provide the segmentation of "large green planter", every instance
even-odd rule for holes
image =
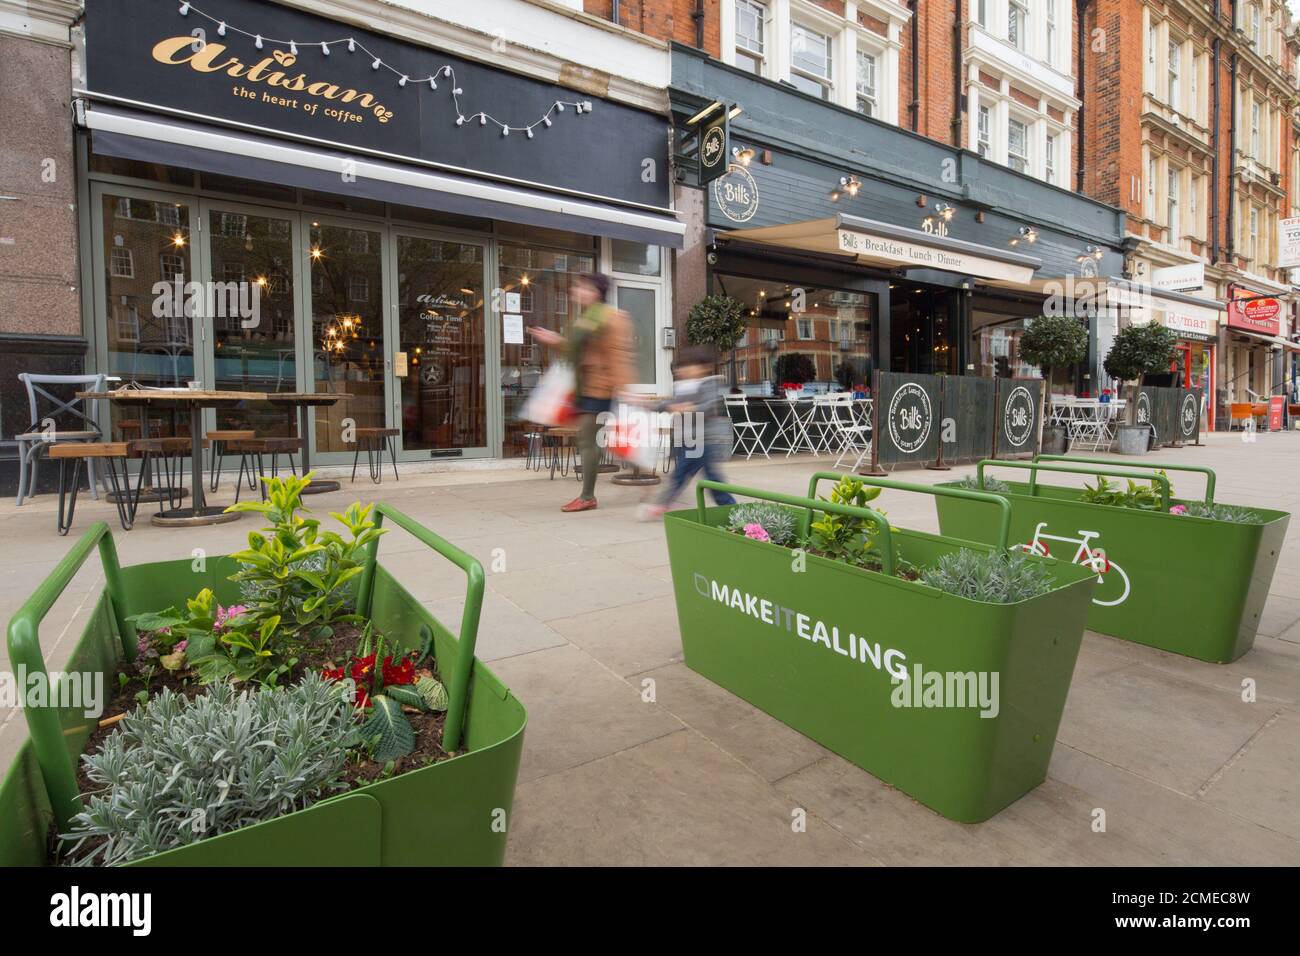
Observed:
[[[1066,563],[1049,560],[1057,579],[1052,591],[1033,600],[1007,605],[979,603],[878,572],[808,554],[800,571],[799,555],[786,548],[752,540],[721,528],[732,506],[704,507],[703,489],[714,488],[804,509],[804,525],[815,510],[872,518],[882,530],[881,552],[923,567],[964,546],[978,551],[991,547],[891,526],[881,513],[814,500],[818,480],[838,480],[842,475],[816,473],[804,498],[701,481],[695,508],[664,516],[686,665],[948,818],[964,822],[984,821],[1044,780],[1083,632],[1094,575]],[[969,675],[978,688],[979,675],[998,675],[996,715],[982,716],[980,706],[915,707],[924,702],[925,675],[917,682],[918,665],[926,673]],[[865,477],[865,484],[961,499],[963,504],[984,510],[994,524],[1011,520],[1005,500],[990,495]],[[953,687],[971,688],[965,676],[952,678]]]
[[[377,541],[358,589],[358,606],[384,635],[409,647],[418,647],[427,631],[433,633],[435,658],[450,695],[442,745],[459,756],[324,800],[304,810],[156,855],[132,864],[151,866],[499,865],[503,860],[526,719],[524,708],[474,654],[484,582],[480,563],[395,509],[379,503],[374,520],[390,520],[463,569],[469,582],[459,636],[450,632],[377,562]],[[179,604],[205,586],[212,588],[221,604],[238,603],[238,587],[227,579],[238,567],[227,557],[208,561],[204,570],[195,570],[188,559],[120,568],[108,525],[99,522],[78,543],[10,623],[10,661],[30,673],[46,670],[36,634],[41,620],[94,548],[100,551],[107,580],[68,663],[67,672],[98,672],[110,679],[123,655],[133,656],[136,637],[127,615]],[[80,806],[72,770],[98,718],[86,719],[78,708],[32,707],[25,710],[30,733],[0,785],[0,865],[44,865],[51,823],[62,829]]]
[[[1287,512],[1252,508],[1261,524],[1239,524],[1168,513],[1169,506],[1196,500],[1169,497],[1169,482],[1155,470],[1190,472],[1205,476],[1207,504],[1214,501],[1215,477],[1209,468],[1126,462],[1119,464],[1103,459],[1043,455],[1030,462],[982,461],[976,471],[982,488],[986,466],[1029,470],[1029,482],[1009,482],[1011,491],[1004,496],[1012,508],[1011,540],[1022,546],[1046,546],[1051,555],[1095,569],[1098,584],[1088,616],[1088,627],[1094,631],[1210,662],[1227,663],[1240,657],[1252,647],[1290,516]],[[1161,489],[1162,510],[1157,512],[1081,502],[1080,489],[1039,483],[1040,471],[1155,481]],[[989,542],[1001,531],[980,509],[958,499],[938,498],[936,504],[942,534]]]

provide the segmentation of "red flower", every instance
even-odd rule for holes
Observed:
[[[383,664],[383,678],[385,685],[409,685],[415,683],[415,670],[414,661],[408,657],[400,658],[399,665],[392,665],[392,657],[385,657]]]
[[[325,667],[322,671],[322,676],[327,680],[334,682],[343,680],[345,676],[344,668],[340,667],[334,668]]]
[[[374,672],[377,654],[373,653],[363,658],[353,658],[350,667],[350,677],[359,682],[369,682]]]
[[[370,700],[366,688],[359,683],[356,688],[356,693],[354,701],[356,707],[363,708],[370,706]]]

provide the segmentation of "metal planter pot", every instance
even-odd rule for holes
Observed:
[[[881,529],[882,553],[922,567],[957,549],[993,550],[981,545],[893,527],[877,512],[814,500],[817,481],[843,476],[819,472],[803,498],[704,481],[697,492],[697,507],[664,516],[686,665],[953,821],[984,821],[1042,782],[1046,773],[1079,648],[1094,576],[1082,569],[1053,560],[1056,584],[1047,595],[1012,605],[977,603],[924,585],[812,555],[798,572],[796,552],[724,530],[730,506],[704,507],[703,490],[708,487],[804,509],[805,526],[814,510],[872,518]],[[950,497],[986,512],[994,524],[1011,520],[1005,501],[991,495],[862,477],[865,484]],[[927,706],[930,673],[941,674],[967,706]],[[988,688],[997,674],[997,708],[974,703],[982,674]]]
[[[433,633],[435,658],[450,694],[442,745],[456,757],[325,799],[303,810],[139,860],[133,866],[324,866],[501,865],[527,718],[525,709],[474,654],[485,577],[479,562],[398,511],[380,503],[375,510],[378,523],[386,517],[465,571],[469,585],[459,635],[448,630],[377,562],[377,541],[358,589],[357,605],[389,639],[418,647],[426,630]],[[9,631],[10,659],[31,673],[46,670],[36,634],[40,621],[96,546],[103,560],[106,582],[71,657],[67,672],[101,672],[107,688],[118,663],[137,638],[126,617],[139,611],[179,604],[203,587],[211,587],[222,604],[238,603],[238,587],[227,579],[237,565],[227,557],[208,561],[205,570],[195,571],[188,559],[120,568],[110,531],[102,521],[89,531],[13,619]],[[79,806],[73,767],[98,719],[84,717],[79,708],[27,707],[30,734],[0,785],[0,865],[45,865],[50,824],[63,828]]]
[[[1250,508],[1260,519],[1260,524],[1240,524],[1167,513],[1171,504],[1189,504],[1193,499],[1175,499],[1168,496],[1168,482],[1156,470],[1195,472],[1206,477],[1205,503],[1213,503],[1215,477],[1207,468],[1141,463],[1116,465],[1108,460],[1079,457],[1041,456],[1033,462],[980,462],[976,473],[982,486],[985,467],[1029,469],[1030,482],[1012,482],[1006,497],[1012,509],[1011,539],[1021,545],[1043,544],[1054,556],[1096,569],[1097,590],[1088,615],[1088,627],[1095,631],[1208,662],[1228,663],[1252,648],[1290,516],[1287,512]],[[1079,488],[1045,485],[1036,480],[1040,471],[1155,481],[1162,489],[1162,512],[1155,512],[1082,502]],[[959,500],[939,497],[936,502],[942,534],[984,541],[994,541],[1001,530],[978,508]]]

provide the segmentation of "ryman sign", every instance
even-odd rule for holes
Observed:
[[[975,277],[1025,283],[1031,280],[1034,271],[1028,266],[999,260],[964,251],[847,229],[839,229],[838,234],[838,246],[840,251],[858,254],[861,259],[878,261],[910,267],[938,269]]]

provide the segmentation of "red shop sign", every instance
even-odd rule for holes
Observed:
[[[1267,335],[1280,335],[1281,302],[1275,298],[1255,298],[1247,301],[1229,300],[1227,310],[1228,326]]]

